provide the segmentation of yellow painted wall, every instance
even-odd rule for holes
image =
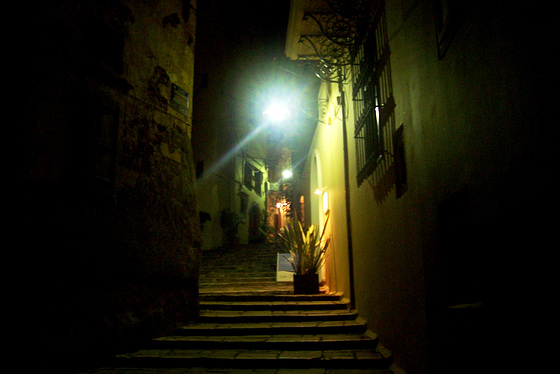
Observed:
[[[446,359],[478,365],[477,359],[455,345],[478,341],[482,353],[488,340],[507,345],[510,339],[505,322],[496,316],[503,312],[501,302],[519,292],[532,300],[536,299],[516,276],[514,262],[525,262],[511,251],[541,246],[552,231],[545,217],[546,207],[542,200],[552,175],[552,139],[550,87],[546,77],[551,68],[544,30],[547,24],[521,6],[510,6],[507,10],[485,2],[478,2],[469,7],[459,30],[443,58],[438,59],[432,1],[387,1],[386,11],[394,96],[396,127],[403,125],[407,172],[408,191],[397,199],[394,183],[383,185],[374,176],[357,186],[351,97],[347,95],[354,276],[357,309],[379,335],[383,345],[394,351],[395,361],[409,373],[431,373]],[[320,156],[322,183],[329,193],[333,255],[327,269],[328,284],[335,290],[350,294],[344,199],[343,150],[340,112],[335,115],[337,90],[334,85],[328,90],[325,83],[319,95],[320,100],[330,98],[327,114],[318,125],[309,155],[307,173],[313,173],[313,157]],[[462,309],[464,320],[458,319],[460,307],[448,305],[455,289],[446,290],[445,273],[454,271],[465,272],[464,276],[481,284],[475,310]],[[445,207],[451,206],[463,196],[468,196],[465,201],[469,222],[465,236],[455,236],[453,245],[446,247],[442,240],[447,222],[441,219]],[[457,264],[445,259],[454,256],[465,259]],[[308,202],[317,204],[310,186]],[[318,212],[317,207],[308,207],[308,212]],[[468,332],[469,322],[475,328]]]

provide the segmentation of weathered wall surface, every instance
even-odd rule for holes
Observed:
[[[190,136],[194,54],[195,16],[188,2],[171,0],[150,2],[132,1],[62,1],[43,4],[35,10],[33,24],[36,28],[37,48],[32,51],[24,141],[25,166],[23,171],[22,206],[17,224],[26,234],[23,241],[31,278],[29,298],[33,300],[33,320],[46,328],[38,339],[52,357],[92,353],[92,349],[109,350],[136,339],[162,334],[178,324],[193,319],[198,313],[198,267],[199,227],[194,187],[194,174]]]

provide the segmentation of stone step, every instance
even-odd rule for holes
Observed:
[[[235,259],[239,262],[249,263],[265,259],[268,260],[276,261],[277,257],[277,253],[284,253],[284,250],[270,250],[266,251],[250,250],[211,250],[209,251],[204,251],[202,254],[203,265],[207,264],[222,263],[226,263],[226,259]]]
[[[199,284],[202,285],[227,284],[236,283],[247,283],[270,282],[275,282],[275,277],[257,277],[235,276],[219,278],[209,278],[199,279]]]
[[[276,264],[273,265],[269,264],[257,265],[250,266],[236,265],[229,265],[209,267],[200,267],[200,276],[213,275],[218,275],[227,276],[233,274],[238,274],[243,273],[253,275],[259,275],[259,273],[264,273],[268,275],[275,274],[276,268]]]
[[[313,295],[294,295],[292,287],[290,283],[283,292],[277,290],[271,291],[255,289],[250,291],[243,289],[238,290],[234,289],[228,293],[209,293],[201,292],[199,298],[200,302],[218,301],[225,302],[240,302],[244,301],[249,302],[287,302],[320,301],[339,301],[343,299],[343,294],[338,292],[336,293],[325,293]],[[274,285],[278,287],[282,287],[276,284]]]
[[[207,253],[203,254],[202,259],[206,261],[207,264],[222,263],[226,263],[225,259],[237,259],[241,262],[248,263],[265,259],[268,260],[277,260],[277,252],[257,252],[249,251],[227,252],[224,251],[220,253]]]
[[[236,272],[231,271],[229,272],[223,272],[219,270],[209,270],[205,271],[202,269],[200,276],[200,278],[210,277],[211,278],[225,278],[229,277],[233,275],[243,275],[246,277],[262,277],[275,276],[276,274],[275,270],[259,269],[253,271],[249,273],[245,272],[245,269],[236,271]]]
[[[266,290],[275,288],[279,285],[276,282],[276,265],[278,249],[277,245],[262,244],[258,245],[241,246],[229,248],[222,248],[203,252],[202,257],[199,282],[199,290],[201,294],[208,293],[230,293],[231,289],[241,290],[262,289]]]
[[[252,272],[257,273],[261,272],[268,273],[274,273],[276,270],[276,264],[265,264],[245,265],[237,264],[233,266],[231,262],[227,265],[209,267],[201,266],[201,275],[210,274],[227,274],[228,272],[232,272],[250,269]]]
[[[118,355],[112,367],[121,372],[161,372],[172,373],[211,372],[235,373],[248,372],[281,372],[295,368],[297,372],[328,373],[355,373],[358,369],[371,373],[393,374],[390,368],[392,362],[391,353],[379,344],[377,335],[368,330],[366,321],[359,316],[342,293],[327,292],[315,295],[294,295],[292,283],[275,282],[276,248],[271,246],[257,247],[241,247],[203,253],[199,290],[200,315],[196,322],[176,329],[172,335],[154,339],[135,352]]]
[[[275,265],[277,260],[277,255],[275,254],[262,255],[244,254],[241,254],[233,256],[223,256],[219,258],[202,258],[201,268],[205,268],[220,267],[226,268],[234,266],[251,266],[254,264],[262,264]],[[239,256],[245,257],[247,258],[239,258]]]
[[[248,368],[252,369],[261,368],[361,368],[377,369],[388,368],[392,362],[390,353],[379,344],[377,349],[317,350],[263,350],[223,349],[215,350],[193,349],[156,349],[142,350],[132,353],[117,356],[116,366],[124,367],[161,368],[203,367],[222,368]]]
[[[201,264],[201,269],[207,270],[218,269],[222,270],[235,269],[239,267],[249,267],[258,268],[263,266],[270,267],[276,267],[277,258],[262,258],[252,259],[249,261],[243,261],[242,259],[233,258],[223,259],[219,261],[207,260],[205,264],[203,258]]]
[[[210,300],[216,297],[224,297],[229,298],[233,297],[250,299],[251,298],[259,297],[259,295],[269,295],[273,292],[278,295],[293,295],[293,287],[291,284],[273,283],[268,282],[263,284],[255,283],[251,284],[249,283],[232,287],[223,284],[207,285],[199,285],[199,300],[203,300],[205,299]]]
[[[358,312],[345,310],[341,311],[336,310],[334,311],[315,310],[303,311],[219,311],[211,310],[209,311],[201,311],[198,322],[207,323],[219,323],[223,324],[240,323],[275,322],[302,322],[325,321],[342,321],[355,320],[358,316]]]
[[[232,285],[232,283],[259,283],[257,282],[272,283],[270,284],[276,283],[275,277],[253,277],[245,275],[246,276],[241,276],[237,277],[234,275],[230,277],[225,277],[218,279],[212,279],[210,278],[206,280],[202,279],[199,279],[199,284],[213,284]]]
[[[215,294],[202,292],[200,296],[201,311],[199,321],[176,329],[174,335],[157,338],[146,344],[142,350],[116,356],[113,367],[126,368],[141,368],[145,370],[168,368],[206,368],[223,372],[236,372],[291,369],[308,370],[341,371],[363,369],[369,372],[391,373],[390,366],[392,362],[391,353],[379,344],[377,335],[367,329],[366,321],[360,318],[357,312],[350,309],[348,300],[339,293],[312,295],[295,295],[274,289],[270,291],[257,290]]]
[[[272,280],[258,281],[260,280],[248,280],[246,281],[236,281],[205,283],[203,282],[199,283],[199,289],[203,290],[205,288],[219,287],[224,288],[234,288],[249,287],[257,288],[262,286],[267,287],[271,287],[276,286],[276,282]]]
[[[199,279],[212,278],[226,280],[231,277],[242,277],[246,278],[259,277],[270,277],[274,279],[276,278],[276,271],[268,271],[265,269],[234,269],[236,270],[220,271],[221,270],[213,271],[207,271],[201,270],[201,273]]]
[[[246,323],[196,323],[181,327],[176,330],[175,335],[192,336],[230,336],[235,335],[239,336],[254,335],[303,335],[326,334],[344,334],[365,333],[367,329],[366,321],[359,317],[355,319],[343,321],[319,321],[297,322],[268,322]]]
[[[250,300],[241,301],[223,300],[200,300],[200,310],[219,310],[242,311],[302,311],[315,310],[319,311],[332,310],[348,310],[351,302],[347,299],[339,299],[331,300],[329,299],[317,300],[310,298],[303,300],[299,299],[291,299],[285,298],[288,299],[284,301]]]
[[[250,349],[265,350],[318,350],[349,349],[375,349],[378,344],[378,336],[369,330],[362,334],[328,334],[306,335],[260,335],[238,336],[170,336],[158,338],[153,340],[153,344],[154,348],[181,349],[240,349],[246,350]]]
[[[242,278],[246,279],[259,278],[263,278],[275,280],[276,278],[276,272],[251,272],[241,271],[236,273],[229,273],[201,274],[198,280],[203,281],[209,279],[213,279],[217,280],[226,281],[232,278]]]

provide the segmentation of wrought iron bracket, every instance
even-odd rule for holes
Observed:
[[[299,56],[300,60],[312,62],[317,76],[324,81],[338,82],[340,77],[345,80],[347,75],[345,69],[351,65],[351,54],[355,46],[356,41],[366,25],[370,14],[368,2],[357,0],[350,0],[335,2],[325,0],[331,11],[315,12],[305,12],[302,20],[312,26],[316,33],[301,35],[299,42],[304,44],[314,52],[310,55]]]

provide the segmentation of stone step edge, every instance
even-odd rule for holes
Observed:
[[[201,273],[199,277],[200,280],[204,280],[215,279],[219,281],[226,282],[235,279],[239,278],[248,279],[258,279],[260,278],[276,280],[277,275],[276,271],[256,271],[248,269],[240,269],[235,271],[225,272],[212,272],[205,270],[201,269]]]
[[[247,349],[270,350],[312,350],[353,349],[376,349],[379,343],[379,338],[373,331],[367,330],[366,332],[354,334],[328,334],[306,335],[262,335],[240,336],[180,336],[182,335],[169,336],[153,339],[152,343],[154,347],[163,348],[188,348],[192,346],[199,349]]]
[[[276,266],[270,268],[266,267],[244,268],[243,267],[226,269],[215,268],[209,269],[200,269],[200,277],[211,277],[226,278],[234,276],[257,277],[268,277],[272,276],[275,277],[277,273]]]
[[[201,310],[239,311],[294,311],[299,310],[303,311],[348,310],[350,307],[350,301],[346,299],[339,300],[298,300],[276,301],[225,301],[199,300],[199,306]]]
[[[318,314],[310,313],[267,314],[219,314],[209,313],[207,314],[201,313],[197,321],[200,323],[220,323],[224,324],[237,323],[277,322],[291,322],[336,321],[343,321],[354,320],[358,317],[358,313],[353,311],[349,311],[344,313]]]
[[[215,254],[216,258],[211,257],[201,258],[201,266],[204,268],[210,268],[222,266],[224,267],[231,266],[241,265],[248,266],[253,266],[261,264],[275,266],[277,262],[277,254],[259,254],[245,253],[245,255],[249,255],[250,259],[241,259],[237,256],[230,256],[222,254]]]
[[[216,287],[214,286],[231,287],[237,285],[254,285],[254,287],[258,287],[259,284],[269,285],[273,285],[276,283],[275,278],[261,279],[244,279],[238,278],[240,279],[216,280],[199,280],[199,286],[204,287]]]
[[[278,283],[273,279],[268,280],[243,280],[237,281],[231,280],[233,281],[213,282],[199,282],[199,287],[225,287],[229,288],[239,286],[250,286],[254,288],[260,287],[261,285],[266,286],[274,286]]]
[[[216,279],[207,279],[199,278],[199,286],[217,286],[221,285],[230,287],[233,285],[254,284],[258,284],[262,283],[267,284],[272,284],[276,283],[275,277],[251,278],[246,278],[238,277],[240,278]]]
[[[358,316],[355,320],[345,321],[326,321],[304,322],[270,322],[248,323],[197,323],[177,328],[174,333],[177,335],[203,335],[207,336],[226,335],[275,335],[279,334],[286,335],[329,334],[338,333],[346,334],[351,333],[361,333],[367,331],[367,322],[362,318]]]
[[[244,253],[244,255],[249,255],[250,259],[240,259],[238,253],[237,256],[217,253],[212,257],[201,257],[201,266],[205,268],[211,268],[217,266],[231,266],[240,265],[253,266],[259,264],[276,265],[277,259],[277,253],[267,254],[260,254]]]
[[[210,300],[227,300],[228,298],[231,300],[239,300],[243,299],[248,301],[258,299],[258,298],[265,299],[272,291],[260,289],[256,291],[254,287],[239,288],[233,289],[222,286],[217,287],[199,287],[199,301]],[[284,288],[278,289],[276,286],[273,291],[277,295],[281,295],[288,296],[293,295],[293,290]]]
[[[237,274],[243,272],[248,275],[255,275],[261,273],[276,273],[277,269],[276,261],[272,262],[257,262],[249,264],[236,263],[236,259],[231,259],[222,264],[206,265],[201,265],[200,272],[201,275],[205,275],[209,274],[214,275],[222,275]]]
[[[277,291],[260,291],[248,292],[244,290],[240,290],[239,292],[233,292],[226,294],[217,292],[215,293],[207,293],[201,292],[198,299],[202,302],[203,301],[259,301],[263,302],[276,301],[280,302],[301,301],[342,300],[344,295],[341,293],[315,294],[316,295],[295,295],[289,291],[285,291],[281,293]]]
[[[227,281],[235,279],[249,279],[247,280],[256,279],[254,280],[262,279],[267,281],[271,279],[274,281],[276,280],[276,272],[262,272],[258,274],[249,274],[242,272],[232,274],[204,274],[199,277],[199,281],[203,280],[207,281],[212,280]]]
[[[223,318],[230,318],[235,320],[239,317],[270,318],[268,317],[303,317],[326,318],[334,318],[338,317],[343,318],[353,316],[357,317],[359,313],[356,309],[329,309],[317,310],[313,309],[299,310],[231,310],[209,309],[201,309],[199,316],[206,318],[210,317]]]
[[[270,350],[196,350],[163,349],[157,350],[143,350],[130,354],[123,354],[116,357],[115,363],[117,367],[168,368],[191,367],[228,368],[262,368],[266,367],[279,368],[310,368],[314,367],[335,368],[368,368],[372,369],[389,368],[392,363],[392,354],[378,344],[378,349],[292,351]]]

